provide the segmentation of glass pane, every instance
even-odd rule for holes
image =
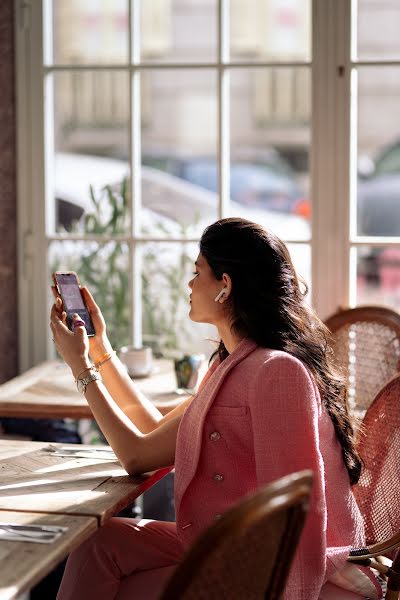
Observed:
[[[303,61],[311,59],[311,0],[253,0],[245,2],[241,0],[231,0],[231,13],[230,17],[231,31],[231,59],[237,61]]]
[[[203,164],[216,163],[217,133],[217,107],[216,74],[211,71],[164,70],[144,73],[142,83],[142,164],[142,203],[149,213],[142,215],[142,231],[153,236],[179,236],[185,233],[192,235],[200,235],[205,226],[217,218],[218,195],[216,181],[208,176],[200,173]]]
[[[217,43],[217,0],[170,0],[143,0],[141,4],[141,59],[145,62],[208,62],[216,61]]]
[[[56,231],[83,231],[97,233],[112,234],[126,232],[129,226],[127,206],[127,182],[129,178],[128,151],[129,82],[128,74],[121,72],[103,72],[91,71],[58,73],[54,75],[54,145],[55,149],[54,172],[54,197],[56,201]],[[90,186],[93,186],[94,192],[91,196]]]
[[[190,320],[189,315],[190,308],[188,283],[193,277],[194,266],[199,250],[198,244],[192,243],[169,243],[155,242],[143,244],[142,261],[142,313],[143,341],[152,345],[155,350],[166,356],[172,356],[178,353],[204,353],[208,358],[214,350],[214,346],[206,338],[217,339],[217,331],[212,325],[197,323]]]
[[[311,276],[311,247],[307,244],[287,244],[297,274],[300,279],[303,280],[307,287],[307,297],[311,298],[311,287],[312,283]]]
[[[358,44],[358,58],[362,60],[369,59],[400,59],[400,39],[398,34],[400,26],[400,4],[392,0],[358,0],[358,17],[357,22]]]
[[[236,69],[231,74],[231,213],[261,223],[284,239],[291,238],[303,240],[310,238],[310,221],[311,213],[309,163],[311,94],[310,87],[310,73],[308,68],[282,69]]]
[[[50,243],[48,256],[49,274],[57,270],[72,270],[77,272],[82,285],[87,285],[101,309],[107,324],[107,332],[113,347],[117,348],[130,342],[130,317],[129,310],[130,304],[128,271],[129,257],[127,244],[112,242],[103,245],[93,242],[54,241]]]
[[[369,247],[362,247],[357,249],[357,304],[384,304],[393,306],[400,309],[400,245],[385,248]]]
[[[128,0],[53,0],[53,59],[55,64],[105,64],[128,63]]]
[[[398,107],[398,100],[400,93],[400,67],[364,67],[359,69],[358,79],[359,83],[358,106],[358,184],[357,207],[357,235],[382,236],[400,236],[400,121]]]

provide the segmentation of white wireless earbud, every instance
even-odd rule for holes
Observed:
[[[224,296],[227,290],[227,287],[224,287],[215,298],[214,301],[217,302]]]

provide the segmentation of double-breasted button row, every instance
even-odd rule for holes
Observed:
[[[209,438],[211,441],[218,441],[220,439],[221,435],[218,431],[212,431],[214,432],[210,433]]]

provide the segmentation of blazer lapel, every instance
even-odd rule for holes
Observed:
[[[215,370],[195,398],[182,419],[179,429],[177,441],[177,448],[175,464],[176,475],[175,484],[175,502],[177,515],[179,512],[179,508],[182,498],[196,471],[200,455],[202,435],[205,418],[227,374],[257,347],[256,343],[246,338],[238,346],[233,353],[226,358]]]

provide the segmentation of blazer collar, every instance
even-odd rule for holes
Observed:
[[[175,489],[175,501],[177,514],[179,514],[179,506],[184,493],[192,479],[196,471],[200,455],[202,436],[205,418],[227,374],[241,361],[257,348],[257,343],[245,337],[236,348],[214,371],[201,390],[195,397],[182,419],[178,433],[175,467],[177,474]]]

